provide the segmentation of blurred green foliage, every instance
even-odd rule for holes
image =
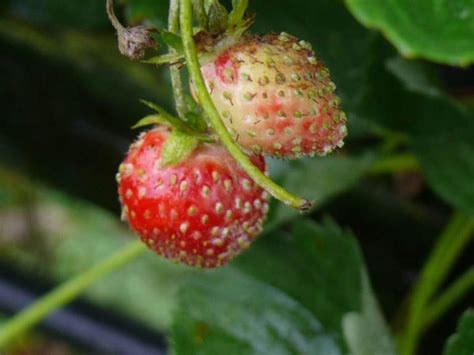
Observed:
[[[274,202],[263,237],[246,253],[222,270],[203,272],[180,267],[150,254],[94,285],[86,294],[88,300],[170,335],[170,345],[175,354],[395,354],[393,342],[372,290],[369,274],[374,275],[375,292],[391,317],[413,279],[442,224],[453,209],[474,216],[474,112],[446,92],[432,63],[405,59],[378,33],[367,29],[355,20],[381,30],[402,53],[448,63],[467,64],[473,61],[473,6],[467,1],[438,2],[425,0],[414,3],[402,0],[386,2],[349,0],[345,2],[332,0],[294,0],[289,4],[283,1],[251,1],[249,13],[256,13],[255,32],[285,31],[310,41],[329,69],[349,118],[349,135],[345,149],[332,156],[294,162],[270,161],[272,176],[290,190],[316,200],[316,209],[304,217]],[[149,111],[137,99],[153,100],[171,110],[172,100],[167,71],[119,57],[103,1],[10,0],[0,5],[0,100],[2,107],[0,122],[0,259],[23,273],[58,283],[100,261],[133,237],[118,221],[118,205],[114,177],[116,168],[135,133],[128,128]],[[122,19],[134,24],[144,20],[160,28],[166,25],[168,1],[128,0],[121,3]],[[457,355],[456,347],[469,346],[472,312],[462,318],[459,333],[450,339],[445,355]],[[422,346],[420,354],[437,354],[445,337],[452,332],[454,313],[441,330],[442,337],[433,337]],[[472,258],[460,261],[461,266],[472,266]],[[321,218],[331,212],[333,219]],[[369,265],[368,273],[361,247]]]
[[[474,349],[474,312],[472,309],[465,312],[460,319],[458,327],[456,333],[450,337],[447,343],[443,353],[445,355],[469,355],[472,353],[472,349]]]

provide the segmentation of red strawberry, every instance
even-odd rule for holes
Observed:
[[[279,157],[296,158],[306,155],[325,155],[336,147],[343,145],[343,138],[347,135],[345,114],[339,109],[339,98],[334,94],[335,84],[330,80],[328,71],[317,59],[309,44],[283,33],[279,35],[272,34],[261,37],[253,36],[245,36],[237,44],[222,50],[204,60],[201,70],[214,103],[228,129],[242,147],[255,152]]]
[[[225,264],[250,245],[262,228],[262,224],[268,209],[268,194],[254,183],[230,155],[223,146],[216,144],[202,144],[187,158],[175,165],[163,167],[160,165],[163,146],[170,134],[169,129],[160,127],[142,134],[136,142],[132,144],[127,157],[120,166],[117,178],[119,185],[118,189],[122,206],[123,218],[128,220],[131,227],[151,249],[163,256],[192,266],[212,268]],[[262,156],[254,156],[251,161],[263,171],[266,164]]]

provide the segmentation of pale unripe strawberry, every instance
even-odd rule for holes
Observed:
[[[285,33],[264,35],[263,37],[246,35],[236,44],[204,58],[201,69],[208,89],[225,125],[234,138],[244,149],[273,156],[287,158],[298,158],[305,155],[324,155],[343,145],[343,140],[347,133],[346,125],[346,117],[339,107],[339,100],[335,93],[335,84],[331,81],[328,70],[317,59],[309,44]]]

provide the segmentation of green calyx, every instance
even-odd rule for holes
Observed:
[[[199,144],[201,140],[198,136],[189,134],[178,129],[174,129],[166,141],[163,147],[162,154],[162,160],[161,165],[164,166],[174,165],[180,162],[189,157]]]
[[[232,0],[232,5],[233,9],[229,15],[229,19],[228,21],[229,27],[232,26],[237,26],[242,22],[244,18],[245,12],[248,6],[248,0]]]
[[[157,104],[144,100],[140,101],[158,113],[145,116],[136,123],[132,128],[139,128],[150,125],[164,125],[171,128],[171,134],[164,145],[162,155],[162,165],[165,166],[176,164],[188,157],[197,147],[202,142],[214,142],[214,139],[209,135],[205,133],[207,126],[200,113],[192,111],[187,111],[186,116],[187,122],[184,122],[179,118],[169,113]]]
[[[133,129],[139,128],[150,125],[167,124],[168,122],[161,115],[157,114],[151,114],[153,115],[148,115],[140,119],[136,124],[131,127]]]
[[[233,35],[237,33],[242,34],[248,29],[253,20],[252,18],[244,18],[248,5],[248,0],[232,0],[232,9],[229,13],[225,6],[224,6],[217,0],[193,0],[192,2],[193,8],[201,30],[217,34]]]
[[[202,116],[202,112],[195,109],[193,107],[185,113],[185,121],[171,114],[157,104],[152,102],[141,99],[141,102],[155,111],[156,111],[156,114],[148,115],[140,119],[132,128],[138,128],[150,125],[157,125],[155,124],[166,125],[178,129],[189,134],[203,137],[207,129],[207,124]]]

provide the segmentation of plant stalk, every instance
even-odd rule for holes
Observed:
[[[474,288],[474,267],[471,267],[447,288],[443,293],[430,303],[426,310],[423,326],[424,329],[427,329],[449,310],[453,306],[467,294],[470,290]]]
[[[438,239],[432,251],[421,272],[419,279],[412,292],[409,299],[407,319],[403,330],[399,338],[401,355],[414,355],[420,338],[426,328],[427,323],[425,319],[427,312],[427,307],[434,294],[439,288],[452,268],[458,256],[470,239],[474,231],[474,219],[458,212],[453,216],[445,229]]]
[[[87,288],[107,274],[135,259],[148,249],[141,241],[133,241],[124,247],[107,259],[92,267],[88,270],[65,282],[23,310],[8,321],[4,326],[0,328],[0,350],[4,349],[6,345],[39,322],[45,317],[52,312],[71,301]]]
[[[218,136],[221,142],[251,178],[260,186],[276,198],[288,205],[302,211],[307,210],[312,206],[309,201],[296,196],[282,188],[265,175],[251,162],[249,158],[234,141],[221,120],[220,116],[215,107],[205,85],[200,69],[196,47],[193,38],[192,15],[192,7],[191,0],[182,0],[180,4],[180,22],[181,32],[186,59],[186,64],[198,98],[215,132]]]
[[[185,100],[183,86],[180,73],[178,68],[174,65],[170,65],[170,72],[171,80],[176,106],[176,110],[180,118],[186,121],[185,115],[187,111],[187,106]],[[179,29],[179,0],[170,0],[169,12],[168,19],[168,31],[173,33],[177,33]],[[169,47],[169,52],[171,55],[176,54],[176,49]]]
[[[403,154],[399,154],[388,156],[374,162],[370,167],[367,172],[368,174],[373,175],[389,174],[407,172],[416,172],[420,170],[419,164],[416,158],[413,154],[405,153]]]

